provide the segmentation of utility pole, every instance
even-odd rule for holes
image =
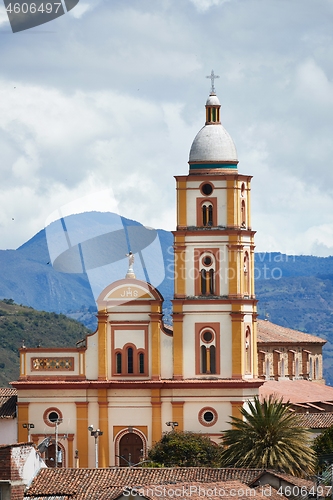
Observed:
[[[99,464],[98,463],[98,440],[99,436],[103,435],[103,432],[99,429],[94,430],[93,425],[89,425],[88,429],[93,437],[95,438],[95,468],[98,468]]]
[[[59,467],[58,466],[58,425],[62,423],[62,419],[61,418],[57,418],[55,421],[55,468]]]

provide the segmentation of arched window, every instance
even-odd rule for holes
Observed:
[[[213,331],[204,329],[200,335],[200,341],[201,345],[200,350],[200,372],[203,374],[216,374],[216,347],[215,345],[216,341],[216,337]]]
[[[64,446],[60,443],[58,441],[57,452],[56,454],[56,448],[54,439],[52,437],[52,439],[49,444],[44,453],[44,461],[47,466],[47,467],[52,468],[61,468],[65,466],[65,450]]]
[[[201,295],[206,295],[207,289],[207,274],[206,270],[202,269],[201,272]]]
[[[246,207],[245,200],[242,200],[241,203],[241,227],[246,228]]]
[[[139,355],[139,373],[142,374],[144,373],[144,353],[140,352]]]
[[[245,348],[246,368],[246,373],[249,374],[250,374],[252,370],[251,355],[251,332],[250,327],[248,327],[246,328],[245,337]]]
[[[209,293],[212,295],[214,295],[214,269],[210,269],[209,272]]]
[[[207,224],[207,207],[208,206],[204,205],[202,207],[202,220],[203,226],[206,226]]]
[[[214,345],[211,345],[209,349],[210,353],[210,371],[213,375],[214,374],[216,373],[216,349]]]
[[[133,348],[129,347],[127,350],[127,370],[128,374],[133,374]]]
[[[318,356],[315,360],[315,372],[314,377],[315,379],[319,379],[321,378],[319,372],[319,361]]]
[[[249,255],[247,251],[246,253],[245,251],[243,268],[244,272],[244,295],[249,295],[250,293],[250,281],[249,262]]]
[[[122,354],[118,352],[117,354],[116,352],[116,372],[117,374],[121,374],[122,372]]]
[[[195,373],[198,375],[220,374],[221,367],[220,366],[220,323],[211,323],[207,324],[201,323],[195,323]]]
[[[207,373],[207,355],[206,353],[207,349],[205,345],[202,345],[201,348],[201,373]]]
[[[197,288],[197,295],[216,295],[216,285],[215,280],[216,282],[215,267],[216,265],[215,256],[209,252],[206,252],[201,255],[199,260],[200,272],[200,284]]]
[[[213,208],[212,204],[208,202],[207,206],[206,204],[202,205],[202,225],[205,226],[213,226]]]
[[[208,224],[206,225],[211,226],[213,225],[213,208],[211,204],[209,205],[208,206]]]
[[[311,379],[315,378],[313,376],[313,361],[312,357],[310,357],[309,364],[309,378]]]

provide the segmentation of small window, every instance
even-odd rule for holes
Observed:
[[[202,336],[203,340],[207,343],[209,343],[213,340],[213,336],[212,332],[208,331],[205,331]]]
[[[207,349],[203,344],[201,347],[201,373],[205,374],[207,371]]]
[[[54,411],[53,411],[49,413],[48,418],[50,422],[54,423],[58,421],[59,419],[60,418],[58,413]]]
[[[127,351],[127,360],[128,374],[133,374],[133,350],[130,346]]]
[[[209,272],[209,293],[212,295],[214,295],[214,269],[210,269]]]
[[[117,374],[121,374],[122,372],[122,357],[121,353],[117,353],[116,356],[116,372]]]
[[[198,415],[198,419],[199,421],[202,425],[207,427],[212,426],[217,423],[218,417],[217,411],[213,408],[209,407],[205,407],[200,410]]]
[[[211,204],[207,205],[205,203],[202,207],[202,223],[204,227],[211,226],[213,226],[213,207]]]
[[[144,373],[144,353],[140,353],[139,356],[139,373],[142,374]]]
[[[214,419],[214,414],[210,411],[206,411],[203,415],[203,419],[204,421],[209,423],[213,421]]]
[[[203,259],[203,264],[206,266],[210,266],[212,263],[212,258],[209,256],[205,256]]]
[[[50,427],[57,427],[55,426],[63,421],[63,417],[62,413],[59,409],[55,407],[52,407],[45,410],[43,416],[43,420],[46,425]]]
[[[215,374],[216,372],[216,349],[214,345],[213,345],[209,347],[210,361],[210,372],[211,374]]]
[[[207,274],[206,270],[202,269],[201,272],[201,295],[206,295],[207,287],[207,277],[206,279]]]
[[[211,226],[213,225],[213,209],[212,205],[209,205],[208,208],[208,225]]]
[[[202,193],[207,196],[211,195],[211,194],[213,191],[213,186],[211,184],[205,183],[207,184],[202,185],[201,190]]]
[[[207,224],[207,209],[206,205],[203,205],[202,208],[202,212],[203,226],[206,226]]]

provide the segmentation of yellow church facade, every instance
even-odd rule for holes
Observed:
[[[102,291],[98,299],[98,329],[75,348],[50,349],[42,348],[20,348],[20,379],[12,385],[18,390],[18,441],[32,440],[37,446],[50,436],[49,445],[44,451],[48,466],[69,467],[104,467],[134,464],[145,458],[148,449],[166,432],[174,429],[199,432],[209,435],[213,441],[219,442],[221,431],[229,427],[230,415],[238,415],[240,407],[257,395],[261,383],[257,371],[257,318],[254,288],[254,232],[251,227],[251,176],[239,174],[236,149],[232,140],[220,122],[220,104],[213,88],[206,102],[206,122],[195,138],[190,151],[188,175],[177,176],[177,227],[174,233],[174,274],[173,327],[165,327],[162,317],[162,295],[151,285],[135,278],[135,255],[129,254],[129,269],[125,278],[112,283]]]

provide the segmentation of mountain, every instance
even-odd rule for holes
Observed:
[[[17,303],[42,311],[64,314],[81,322],[94,331],[96,324],[96,299],[105,286],[114,281],[125,277],[128,266],[126,255],[130,250],[137,255],[134,268],[137,278],[147,280],[157,287],[165,299],[164,306],[165,322],[171,322],[171,302],[173,291],[173,237],[171,232],[148,228],[137,222],[112,213],[89,212],[69,216],[54,222],[16,250],[0,250],[0,299],[12,299]],[[331,362],[333,357],[333,257],[290,256],[279,253],[256,253],[255,260],[256,293],[259,300],[258,309],[260,318],[269,317],[271,322],[323,337],[328,341],[324,349],[324,375],[328,383],[333,384],[333,367]]]
[[[75,343],[85,337],[91,331],[81,324],[60,314],[37,311],[31,308],[15,304],[12,299],[6,299],[0,302],[0,386],[7,386],[9,381],[16,380],[19,375],[19,355],[18,348],[25,344],[28,347],[44,346],[51,347],[63,347],[64,345],[75,346]]]

